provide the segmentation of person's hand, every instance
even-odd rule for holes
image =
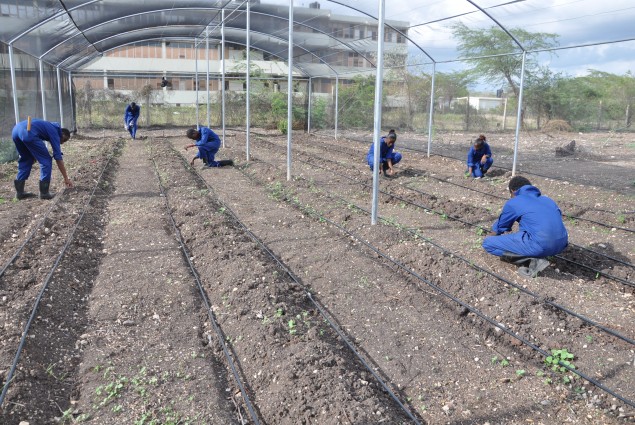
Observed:
[[[187,145],[183,148],[187,151],[189,147],[189,145]]]
[[[73,182],[69,179],[65,179],[65,184],[67,188],[72,188],[73,186]]]
[[[387,172],[388,175],[392,175],[394,174],[394,170],[392,167],[388,169]]]
[[[485,156],[483,156],[480,162],[482,163],[480,164],[485,164],[487,160],[487,157]]]
[[[493,231],[488,231],[490,232],[486,235],[489,236],[497,236],[497,233]]]
[[[469,178],[471,174],[471,171],[466,171],[464,175],[465,178]]]

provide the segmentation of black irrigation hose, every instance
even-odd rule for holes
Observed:
[[[582,250],[588,251],[595,254],[606,258],[632,268],[635,268],[635,266],[631,263],[600,252],[595,251],[577,244],[570,242],[569,245],[574,246]],[[403,185],[404,188],[426,196],[433,196],[425,192],[418,189],[413,188],[408,185]],[[482,228],[482,226],[475,224],[456,219],[461,222],[470,226]],[[578,264],[571,260],[565,259],[563,260]],[[479,193],[484,193],[483,191]],[[587,267],[586,265],[582,267]],[[598,271],[593,269],[592,269],[594,271]],[[390,195],[393,196],[397,195]]]
[[[178,241],[183,255],[195,280],[210,320],[217,335],[218,339],[231,370],[235,381],[240,390],[250,415],[255,424],[260,424],[259,420],[245,387],[243,384],[231,354],[225,342],[225,338],[212,310],[210,303],[199,276],[194,265],[191,260],[191,256],[184,243],[181,233],[171,212],[169,201],[162,184],[157,165],[153,157],[152,159],[158,181],[161,194],[165,200],[166,210]]]
[[[115,156],[115,149],[112,153],[101,172],[96,184],[92,190],[88,199],[82,211],[68,236],[66,241],[50,270],[43,282],[42,287],[36,298],[29,318],[23,330],[21,339],[9,372],[6,378],[0,397],[0,407],[3,404],[10,385],[13,380],[15,371],[29,331],[30,327],[35,316],[41,300],[46,290],[57,267],[68,248],[74,237],[78,227],[85,214],[87,209],[94,197],[94,193],[99,186],[101,180],[110,163]],[[118,143],[115,147],[118,148]]]
[[[635,340],[631,339],[580,314],[573,311],[566,307],[549,300],[495,273],[474,264],[467,259],[447,249],[433,240],[422,235],[417,231],[406,228],[405,230],[417,237],[420,237],[443,252],[451,255],[459,259],[475,269],[483,272],[515,288],[539,301],[549,305],[579,319],[589,325],[595,327],[632,345],[635,345]],[[340,196],[331,193],[329,196],[337,198],[349,205],[353,205],[357,209],[369,215],[372,214],[368,210],[359,206]],[[274,167],[274,165],[261,160],[260,161]],[[380,217],[380,219],[387,223],[390,221]]]
[[[367,370],[371,373],[384,389],[399,406],[412,420],[416,425],[421,425],[421,423],[403,403],[399,399],[396,395],[390,388],[365,360],[345,335],[339,326],[333,322],[321,304],[313,298],[313,296],[297,278],[282,262],[239,218],[235,212],[216,195],[215,200],[224,207],[226,212],[230,214],[241,228],[266,252],[297,285],[303,289],[308,298],[318,310],[323,317],[342,339],[352,352],[361,362]],[[183,160],[194,174],[195,174],[211,193],[216,193],[213,189],[201,175],[194,169],[190,166],[188,161],[183,156],[183,155],[172,148]]]
[[[635,232],[635,229],[626,228],[605,223],[586,218],[569,215],[565,213],[564,216],[577,219],[582,221],[586,221],[609,228],[614,228],[629,232]],[[535,173],[527,172],[526,174],[539,176],[540,177],[564,181],[562,178],[541,175]],[[419,149],[404,146],[400,149],[407,151],[410,151],[420,153],[427,153]],[[435,153],[434,155],[445,158],[453,159],[458,161],[459,159],[454,157]],[[606,213],[617,214],[613,211],[595,208],[594,211],[604,212]],[[356,138],[346,137],[346,139],[361,143],[365,141]],[[454,184],[461,187],[466,187],[442,179],[436,178],[431,176],[431,177],[443,182]],[[511,171],[510,169],[503,167],[497,166],[495,167],[507,171]],[[338,151],[342,152],[344,151],[340,150]]]
[[[521,342],[540,354],[545,357],[552,356],[548,352],[535,345],[488,316],[482,313],[474,307],[464,302],[418,274],[407,267],[403,264],[393,259],[371,244],[365,241],[352,232],[322,215],[315,212],[302,210],[308,214],[329,223],[350,237],[365,245],[371,250],[395,265],[402,270],[423,282],[441,294],[465,308],[487,322]],[[559,361],[559,365],[565,368],[570,372],[575,374],[630,406],[635,408],[635,402],[624,397],[587,375]]]
[[[431,208],[416,203],[405,199],[391,193],[380,190],[380,193],[410,204],[418,208],[421,208],[427,211],[430,211],[443,217],[463,224],[481,229],[484,227],[466,221],[459,218],[450,216],[444,213],[440,213]],[[609,279],[617,281],[628,286],[635,287],[635,283],[631,282],[628,280],[609,274],[586,265],[566,258],[559,255],[552,256],[561,260],[589,270],[599,275],[603,276]],[[299,161],[320,169],[327,170],[327,168],[320,165],[297,159]],[[363,186],[370,187],[370,185],[363,182],[359,182],[352,178],[347,176],[340,176]],[[428,195],[428,194],[406,186],[404,186],[410,190]],[[278,147],[275,143],[263,140],[264,141]],[[603,255],[608,258],[612,258],[603,254],[598,253],[599,255]]]

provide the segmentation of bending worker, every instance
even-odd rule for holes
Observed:
[[[466,177],[472,176],[476,179],[483,178],[493,163],[492,152],[489,145],[486,141],[485,135],[481,135],[477,138],[476,138],[473,145],[468,152],[467,159],[467,168]]]
[[[44,141],[48,141],[52,148],[54,158],[68,188],[72,188],[73,184],[66,172],[61,145],[71,138],[69,129],[61,128],[59,124],[33,118],[30,123],[30,131],[27,119],[15,125],[12,131],[12,138],[19,156],[18,161],[18,172],[15,180],[16,198],[21,199],[30,198],[36,195],[24,191],[25,183],[30,175],[33,163],[36,159],[40,166],[40,179],[39,183],[40,199],[50,199],[55,196],[49,192],[52,170],[52,158]]]
[[[136,138],[137,125],[137,121],[139,117],[140,113],[140,107],[135,102],[131,102],[125,109],[124,117],[124,121],[125,127],[129,132],[133,140]]]
[[[192,159],[190,163],[193,167],[195,159],[199,158],[203,161],[205,169],[206,168],[228,166],[234,165],[232,160],[227,160],[215,161],[215,156],[221,145],[221,141],[218,135],[208,128],[201,126],[199,130],[193,129],[187,129],[186,136],[190,139],[196,141],[196,143],[185,146],[186,152],[189,148],[198,147],[198,153]]]
[[[400,162],[402,158],[402,154],[394,151],[394,147],[397,137],[394,129],[391,129],[387,135],[380,138],[380,156],[379,163],[380,165],[379,174],[385,173],[385,175],[393,175],[394,173],[393,165],[394,165]],[[374,143],[371,143],[367,156],[367,162],[372,172],[374,165]]]
[[[561,252],[568,246],[568,234],[563,222],[561,211],[554,201],[540,192],[527,178],[520,176],[515,176],[510,181],[508,186],[511,198],[506,202],[498,219],[493,225],[491,235],[485,238],[482,244],[483,248],[489,253],[501,257],[501,260],[520,266],[518,273],[524,276],[536,277],[537,273],[549,266],[549,261],[544,258]],[[515,222],[519,222],[519,231],[515,233],[503,234],[511,230]]]

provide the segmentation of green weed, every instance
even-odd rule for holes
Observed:
[[[565,373],[568,371],[567,366],[572,369],[575,369],[575,365],[570,361],[573,360],[575,356],[571,353],[570,354],[566,348],[564,349],[552,349],[551,351],[552,355],[545,358],[544,363],[554,371],[556,372]]]

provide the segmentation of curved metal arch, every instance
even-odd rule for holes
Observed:
[[[396,28],[388,24],[384,24],[394,31],[400,34],[409,41],[415,46],[426,56],[434,63],[436,63],[435,59],[423,48],[417,43],[408,36]],[[325,0],[328,2],[334,3],[348,8],[364,15],[378,22],[378,18],[369,13],[365,12],[361,10],[335,0]]]
[[[41,59],[54,50],[71,40],[80,35],[86,37],[85,33],[90,31],[96,28],[116,22],[121,19],[166,12],[177,10],[193,11],[202,10],[221,10],[216,7],[211,7],[207,8],[201,7],[181,7],[183,8],[158,9],[136,13],[101,22],[83,30],[79,30],[80,32],[71,36],[57,44],[39,56],[39,59]],[[372,65],[376,65],[357,50],[346,43],[341,41],[329,34],[316,29],[330,38],[335,40],[340,44],[344,45],[361,56]],[[298,44],[293,45],[317,58],[322,63],[327,66],[337,75],[337,71],[321,58],[314,53]],[[110,38],[116,37],[120,35],[143,30],[138,28],[124,33],[120,33],[115,36],[107,37],[90,43],[98,53],[100,51],[95,47],[95,43],[100,43]],[[251,12],[256,14],[280,19],[288,22],[288,18],[278,16],[259,12]],[[271,36],[276,39],[284,41],[288,43],[288,40],[268,34],[257,32],[255,33]],[[171,28],[182,26],[192,28],[199,25],[170,25]],[[293,24],[298,24],[313,29],[312,27],[299,22]],[[234,27],[229,27],[231,28],[244,31],[244,28]],[[280,56],[272,52],[266,52],[278,57]],[[65,60],[56,65],[59,66],[65,62]],[[301,71],[304,75],[308,75],[305,71]],[[125,45],[131,44],[127,42]]]
[[[469,3],[472,4],[475,8],[479,10],[491,20],[495,23],[514,41],[524,54],[527,51],[517,38],[507,30],[507,28],[500,23],[483,8],[475,4],[473,0],[465,0]]]

